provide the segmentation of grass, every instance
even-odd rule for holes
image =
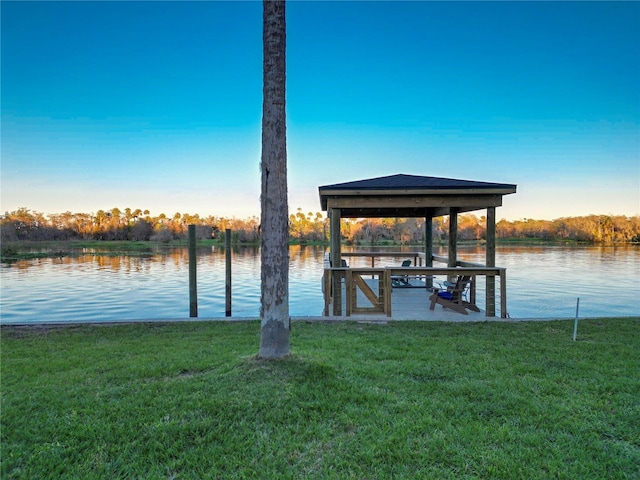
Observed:
[[[153,253],[153,248],[163,246],[159,243],[136,241],[91,241],[72,240],[68,241],[43,241],[39,242],[25,241],[13,242],[2,246],[0,261],[5,262],[43,258],[71,257],[89,254],[82,249],[95,249],[101,256],[116,256],[125,255],[132,256],[149,255]]]
[[[181,479],[204,478],[406,479],[522,478],[637,479],[640,475],[640,319],[582,320],[576,342],[571,341],[573,322],[447,324],[430,322],[395,322],[385,326],[351,323],[294,323],[291,336],[292,354],[282,361],[262,361],[255,357],[259,343],[259,323],[195,323],[22,328],[3,326],[1,342],[2,429],[1,478],[162,478]]]
[[[152,256],[154,252],[187,247],[187,240],[174,240],[170,242],[115,240],[67,240],[65,241],[20,241],[9,243],[3,246],[0,253],[0,261],[8,263],[23,260],[42,258],[75,257],[88,255],[111,256]],[[196,246],[201,247],[223,246],[224,242],[217,240],[199,240]],[[250,246],[253,244],[243,244],[243,246]],[[94,250],[89,252],[85,250]]]
[[[177,248],[187,248],[187,239],[169,241],[168,242],[121,240],[75,240],[53,241],[23,241],[5,242],[0,251],[0,261],[9,263],[21,260],[26,260],[42,258],[73,257],[90,254],[105,256],[141,256],[152,255],[154,251],[159,251]],[[197,247],[225,246],[225,242],[217,239],[197,240]],[[239,244],[233,243],[234,248],[239,245],[247,247],[260,245],[255,242],[244,242]],[[87,252],[82,249],[91,249],[95,252]]]

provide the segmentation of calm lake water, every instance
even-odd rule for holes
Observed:
[[[49,321],[100,321],[189,318],[188,256],[186,248],[157,249],[140,256],[106,255],[87,249],[77,256],[23,261],[2,265],[0,271],[0,321],[4,324]],[[575,315],[576,299],[580,297],[580,317],[640,316],[640,248],[631,246],[565,247],[503,247],[497,247],[496,264],[507,269],[508,310],[511,318],[571,318]],[[291,247],[290,278],[290,312],[292,316],[320,316],[323,308],[321,283],[325,247]],[[258,317],[260,305],[260,254],[257,248],[241,247],[233,251],[232,317]],[[200,318],[225,317],[225,252],[221,247],[198,249],[198,312]],[[484,247],[458,247],[458,259],[484,264]],[[351,266],[370,266],[370,260],[351,258]],[[398,265],[400,260],[388,257],[375,265]],[[481,290],[477,293],[479,304],[483,309],[484,295]],[[414,251],[410,248],[396,248],[385,251]],[[446,248],[433,253],[446,256]]]

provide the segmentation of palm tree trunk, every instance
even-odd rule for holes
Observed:
[[[262,180],[261,199],[261,327],[260,358],[279,358],[289,354],[289,338],[290,328],[288,283],[289,253],[288,246],[289,236],[288,219],[285,99],[286,71],[285,57],[286,45],[285,1],[263,0],[263,46],[264,50],[263,71],[263,105],[261,174]]]

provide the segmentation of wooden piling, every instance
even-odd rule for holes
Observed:
[[[333,207],[330,212],[330,254],[331,264],[333,268],[342,268],[341,255],[341,247],[340,243],[341,235],[340,228],[341,210]],[[333,316],[342,316],[342,280],[344,273],[340,270],[332,270],[332,290],[333,312]]]
[[[225,234],[225,261],[226,259],[225,267],[225,316],[230,317],[232,313],[232,289],[231,254],[231,241],[232,233],[231,229],[226,229]]]
[[[190,224],[188,227],[188,247],[189,269],[189,293],[190,317],[198,317],[197,294],[196,267],[197,260],[196,251],[196,225]]]
[[[496,208],[494,207],[487,208],[486,223],[486,248],[485,265],[488,267],[495,267],[496,247],[495,249],[496,233]],[[493,317],[496,315],[495,302],[495,276],[486,276],[486,317]],[[507,310],[502,310],[501,315],[505,314]]]

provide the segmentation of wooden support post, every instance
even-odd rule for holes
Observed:
[[[433,218],[427,209],[425,217],[425,267],[433,267]],[[430,290],[433,286],[433,278],[429,276],[425,277],[426,288]]]
[[[323,316],[329,316],[330,312],[329,307],[331,300],[331,287],[332,283],[331,272],[330,270],[325,270],[323,278],[324,307],[323,312]]]
[[[458,209],[454,207],[450,208],[449,229],[448,256],[448,267],[453,268],[457,267],[457,229],[458,223],[457,219]]]
[[[487,267],[495,267],[496,239],[496,222],[495,218],[496,212],[495,206],[487,208],[486,225],[486,258],[485,263]],[[495,298],[495,276],[486,276],[486,317],[493,317],[496,315],[495,308],[496,303]],[[503,280],[503,276],[501,274],[501,281]]]
[[[474,305],[476,305],[476,283],[477,279],[476,275],[472,275],[471,280],[469,294],[469,302],[473,304]]]
[[[332,268],[339,268],[342,266],[341,261],[340,240],[341,234],[340,230],[341,210],[338,208],[332,208],[330,211],[330,256]],[[342,289],[341,284],[342,272],[333,270],[332,273],[332,286],[333,308],[333,316],[342,316]]]
[[[392,293],[392,288],[391,275],[390,270],[387,269],[386,268],[380,279],[384,286],[384,293],[383,310],[386,314],[388,318],[392,316],[392,299],[391,301]]]
[[[225,234],[225,316],[230,317],[232,314],[232,257],[231,241],[232,233],[231,229],[226,229]]]
[[[196,263],[197,263],[196,246],[196,225],[190,224],[188,227],[188,247],[189,269],[189,295],[190,317],[198,317],[197,292]]]
[[[357,305],[356,297],[357,293],[354,285],[353,280],[352,272],[350,270],[345,273],[345,316],[351,316],[354,306]]]
[[[506,273],[506,269],[502,268],[504,269],[500,269],[500,308],[501,318],[508,318],[507,301],[507,286]]]

